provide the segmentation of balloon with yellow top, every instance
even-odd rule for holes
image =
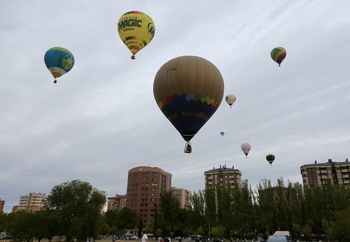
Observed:
[[[154,37],[155,33],[155,26],[153,20],[146,14],[140,11],[129,11],[121,16],[117,24],[117,28],[119,36],[127,48],[131,51],[132,55],[131,59],[135,59],[135,55],[142,49],[150,43]]]

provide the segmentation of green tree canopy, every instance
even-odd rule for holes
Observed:
[[[66,236],[66,239],[69,240],[74,237],[81,241],[85,241],[87,237],[97,237],[97,233],[100,227],[99,221],[101,217],[101,212],[103,207],[106,202],[106,193],[93,188],[89,183],[78,180],[72,180],[74,181],[64,183],[56,186],[52,189],[50,195],[48,196],[46,206],[48,210],[54,211],[58,222],[58,234]]]

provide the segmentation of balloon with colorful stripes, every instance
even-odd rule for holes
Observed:
[[[197,56],[181,56],[172,59],[161,66],[155,76],[153,90],[155,99],[161,111],[177,130],[185,141],[189,142],[212,116],[215,113],[222,101],[224,92],[224,83],[223,78],[218,68],[208,60]]]
[[[270,56],[271,54],[271,57],[275,62],[279,64],[279,67],[284,59],[285,59],[286,55],[286,50],[282,47],[277,47],[272,50]]]

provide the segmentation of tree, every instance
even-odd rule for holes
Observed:
[[[0,212],[0,232],[6,231],[8,226],[7,227],[8,215],[6,213]]]
[[[110,228],[110,227],[107,223],[103,223],[100,228],[99,230],[99,234],[100,234],[104,235],[109,234]]]
[[[193,230],[197,230],[200,227],[205,226],[205,222],[204,224],[205,218],[205,212],[206,208],[205,197],[205,191],[198,191],[198,193],[194,192],[192,197],[191,198],[192,207],[190,208],[192,213],[191,213],[189,217],[191,226]]]
[[[34,238],[33,231],[33,225],[32,223],[34,218],[33,213],[24,211],[19,211],[14,213],[10,213],[8,217],[8,231],[7,229],[8,234],[12,237],[13,241],[29,241],[33,239]]]
[[[104,213],[105,222],[109,225],[107,226],[112,227],[117,226],[118,221],[118,217],[119,215],[117,210],[109,210]]]
[[[37,239],[38,241],[39,242],[43,239],[46,238],[51,241],[56,232],[55,227],[56,229],[56,220],[54,215],[51,211],[45,210],[40,210],[32,213],[31,220],[32,233],[33,237]]]
[[[170,191],[166,192],[162,192],[160,195],[160,213],[161,219],[163,226],[162,225],[163,231],[163,232],[167,233],[163,235],[168,236],[171,235],[174,231],[174,227],[179,217],[178,218],[180,208],[180,204],[178,200],[174,194]]]
[[[339,241],[350,241],[350,232],[349,228],[350,224],[350,206],[346,209],[341,211],[335,212],[335,221],[333,222],[329,225],[329,229],[327,231],[327,235],[332,239]]]
[[[54,187],[47,199],[46,207],[49,210],[55,211],[55,214],[58,221],[58,234],[66,236],[67,241],[74,237],[79,241],[85,241],[87,237],[97,237],[97,233],[100,227],[99,222],[101,218],[101,212],[103,207],[106,202],[106,193],[93,188],[89,183],[78,180],[74,180]]]
[[[120,229],[124,228],[125,229],[129,229],[134,228],[135,224],[135,213],[130,209],[126,207],[125,207],[121,209],[118,214],[118,220],[117,225]]]

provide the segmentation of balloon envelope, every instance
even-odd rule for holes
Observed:
[[[155,77],[153,89],[155,99],[162,112],[178,131],[185,141],[190,141],[194,136],[215,112],[218,108],[223,98],[224,86],[224,82],[221,74],[217,67],[207,60],[203,58],[194,56],[182,56],[173,59],[165,63],[158,71]]]
[[[155,26],[153,20],[146,14],[142,12],[138,11],[130,11],[121,16],[118,22],[117,26],[119,37],[131,52],[133,54],[132,59],[136,53],[142,49],[151,42],[155,34]]]
[[[286,56],[286,50],[282,47],[277,47],[273,49],[270,54],[272,59],[277,63],[280,65],[285,58]]]
[[[44,58],[45,64],[49,71],[50,71],[54,78],[58,78],[70,71],[73,68],[75,61],[73,54],[68,50],[64,48],[60,47],[55,47],[51,48],[45,53]]]
[[[225,133],[226,132],[221,132],[219,133],[223,136]]]
[[[243,152],[246,156],[248,155],[251,148],[251,147],[250,143],[242,143],[241,146],[241,148]]]
[[[226,94],[225,100],[226,98],[226,102],[229,104],[230,108],[232,105],[236,100],[236,96],[232,94],[228,94],[227,96]]]
[[[272,154],[268,154],[266,157],[266,160],[271,164],[274,162],[275,158],[276,157]]]

